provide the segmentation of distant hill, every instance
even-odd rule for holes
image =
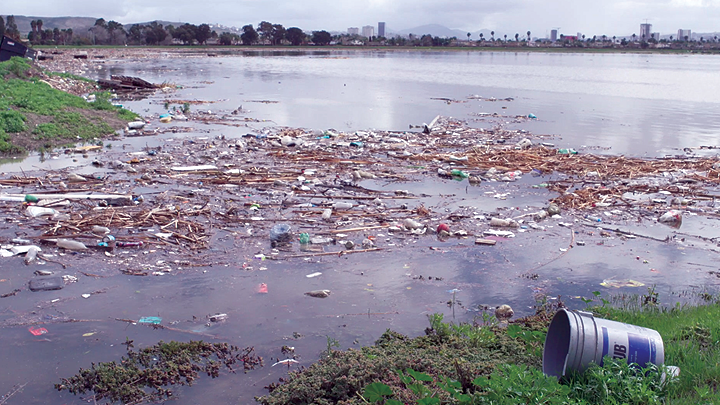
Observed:
[[[15,20],[19,30],[24,38],[31,30],[31,21],[39,19],[43,21],[43,30],[56,28],[61,29],[66,29],[70,28],[74,31],[78,31],[85,30],[93,26],[97,18],[87,17],[39,17],[15,15]],[[4,20],[7,20],[7,15],[3,15]]]
[[[15,15],[15,20],[19,30],[24,38],[31,30],[31,21],[39,19],[43,21],[43,30],[56,28],[61,29],[71,29],[75,32],[83,32],[93,26],[99,17],[48,17],[26,16]],[[184,24],[184,22],[157,21],[164,26],[171,25],[178,27]],[[139,24],[146,25],[151,23],[152,21],[147,22],[131,23],[127,24],[120,22],[127,31],[131,26]],[[7,15],[2,15],[3,19],[7,21]]]
[[[404,36],[411,34],[418,36],[420,36],[428,34],[432,36],[443,37],[455,37],[459,39],[467,39],[467,33],[469,32],[457,29],[451,29],[439,24],[429,24],[393,32],[393,34]],[[479,40],[479,34],[482,33],[486,39],[490,37],[491,30],[487,29],[481,29],[483,30],[470,31],[472,40]],[[500,34],[496,32],[496,37],[500,36]],[[520,35],[525,37],[525,32]]]
[[[186,23],[182,22],[176,22],[157,20],[152,20],[154,21],[150,21],[134,23],[123,24],[123,27],[127,27],[127,28],[131,27],[135,25],[146,25],[151,24],[151,23],[156,21],[164,27],[167,27],[168,25],[172,25],[177,28],[178,27]]]
[[[412,34],[416,36],[420,36],[428,34],[432,36],[443,37],[456,37],[460,38],[466,36],[467,32],[459,30],[447,28],[447,27],[437,24],[429,24],[402,30],[395,32],[399,35],[405,36]]]

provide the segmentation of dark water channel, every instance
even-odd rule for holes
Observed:
[[[479,315],[478,307],[511,304],[518,316],[531,314],[537,296],[561,297],[572,309],[586,306],[578,297],[591,297],[594,290],[608,294],[643,294],[653,284],[663,303],[698,302],[697,293],[717,291],[717,245],[704,239],[718,236],[718,219],[687,215],[680,230],[629,215],[611,213],[609,208],[602,225],[614,225],[657,239],[674,236],[671,242],[602,236],[599,229],[584,225],[573,216],[543,221],[543,229],[518,229],[512,239],[500,239],[496,246],[475,246],[474,238],[441,240],[434,236],[391,235],[382,229],[372,233],[382,251],[336,257],[332,256],[261,261],[256,255],[270,250],[265,227],[256,231],[257,238],[242,237],[245,227],[236,223],[216,232],[210,250],[197,256],[198,262],[213,266],[179,268],[163,276],[132,277],[118,273],[124,257],[138,257],[150,264],[173,259],[173,251],[121,250],[116,257],[73,255],[63,258],[73,265],[65,271],[55,264],[24,266],[21,257],[0,258],[0,294],[25,286],[35,269],[46,269],[69,275],[81,270],[105,277],[84,277],[58,291],[19,294],[0,301],[0,390],[0,396],[18,384],[28,383],[8,404],[85,403],[78,397],[54,392],[52,384],[95,362],[117,360],[124,352],[124,339],[133,339],[138,347],[159,341],[197,339],[226,341],[239,346],[253,346],[265,359],[265,367],[250,373],[200,379],[194,387],[181,389],[175,403],[249,403],[268,384],[287,374],[284,366],[268,367],[281,357],[282,345],[294,346],[302,366],[317,360],[330,338],[339,341],[341,349],[371,344],[387,329],[418,336],[428,324],[426,315],[438,312],[462,322]],[[162,113],[164,97],[213,101],[193,108],[227,112],[242,106],[247,116],[273,123],[250,123],[248,127],[204,126],[199,132],[112,141],[113,147],[130,152],[175,142],[182,137],[237,137],[273,125],[349,131],[371,129],[404,130],[440,114],[472,120],[480,113],[536,114],[540,119],[522,124],[531,133],[552,135],[556,145],[611,153],[655,156],[680,153],[678,149],[714,144],[720,124],[718,101],[720,57],[710,56],[613,55],[480,53],[348,52],[260,53],[213,57],[172,58],[149,61],[107,61],[99,75],[122,74],[183,85],[179,92],[124,104],[141,115]],[[428,195],[419,201],[437,213],[463,212],[472,218],[470,232],[479,230],[489,212],[513,210],[518,215],[542,208],[554,194],[534,186],[550,178],[525,176],[515,183],[485,182],[478,186],[429,176],[404,183],[365,180],[362,185],[371,189],[402,190]],[[67,166],[92,173],[91,158],[40,160],[36,157],[3,166],[5,173],[29,167],[49,169]],[[157,316],[174,329],[156,329],[115,320],[145,317]],[[644,287],[611,289],[599,285],[606,279],[641,281]],[[7,221],[0,225],[2,239],[14,238],[17,225]],[[321,300],[303,295],[308,290],[331,289],[331,296]],[[33,337],[27,325],[40,323],[49,333]],[[208,324],[207,315],[226,312],[228,321]],[[472,95],[515,99],[511,101],[468,100]],[[268,285],[267,295],[256,292],[260,282]],[[464,101],[449,104],[435,97]],[[566,251],[573,240],[585,242]],[[84,300],[80,294],[101,291]],[[60,323],[69,317],[83,322]],[[320,277],[305,276],[320,271]]]

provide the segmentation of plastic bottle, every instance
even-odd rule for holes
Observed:
[[[28,194],[24,196],[24,201],[30,203],[34,203],[38,202],[38,198],[32,195]]]
[[[310,238],[308,233],[301,233],[299,237],[299,240],[301,244],[306,244],[310,242]]]
[[[353,207],[353,204],[348,202],[337,202],[333,204],[333,208],[336,209],[349,209]]]
[[[28,265],[35,261],[38,253],[39,252],[39,248],[35,246],[31,246],[26,253],[24,260],[25,264]]]
[[[602,218],[597,217],[588,215],[586,215],[585,218],[586,219],[593,222],[602,222]]]
[[[118,247],[142,247],[144,242],[140,241],[131,241],[133,242],[127,241],[116,241],[115,244]]]
[[[27,210],[28,215],[32,217],[51,216],[55,215],[59,213],[57,210],[51,208],[34,206],[29,206],[28,205]]]
[[[469,176],[469,174],[468,173],[458,169],[452,169],[450,173],[453,176],[464,178],[468,178]]]
[[[110,229],[109,228],[96,225],[92,227],[92,233],[102,235],[108,234],[110,233]]]
[[[407,218],[403,220],[403,224],[406,229],[410,229],[410,230],[422,228],[422,224],[412,219],[408,218]]]
[[[57,242],[57,246],[68,250],[85,250],[88,248],[82,243],[74,240],[64,239],[58,239]]]
[[[332,215],[332,209],[325,209],[322,214],[322,219],[326,221],[330,220],[330,219]]]
[[[561,154],[575,154],[579,153],[575,150],[571,148],[560,148],[562,149],[558,149],[558,153]]]
[[[533,218],[535,221],[539,221],[546,218],[548,216],[548,212],[544,210],[540,210],[542,211],[539,211],[534,214],[533,213]]]
[[[511,219],[492,218],[490,222],[490,226],[499,227],[517,227],[518,225],[519,224],[515,221]]]
[[[290,242],[290,232],[291,228],[289,224],[277,224],[270,230],[270,238],[271,242]]]

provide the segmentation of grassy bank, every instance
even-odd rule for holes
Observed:
[[[21,154],[31,150],[47,150],[79,142],[98,141],[104,136],[112,134],[137,116],[133,113],[116,107],[110,104],[110,93],[95,93],[95,102],[88,102],[83,98],[52,88],[45,79],[52,76],[29,64],[27,60],[19,58],[14,58],[0,64],[0,141],[0,154],[10,155]],[[65,75],[63,80],[83,80]]]
[[[720,305],[715,303],[706,306],[663,309],[650,305],[629,309],[612,308],[606,305],[592,308],[596,316],[655,329],[662,335],[665,347],[665,364],[678,366],[681,371],[680,377],[667,384],[663,376],[665,368],[652,365],[642,369],[608,359],[602,367],[594,366],[582,375],[574,375],[560,381],[544,376],[541,370],[544,337],[554,308],[542,307],[537,315],[514,322],[506,328],[484,321],[474,324],[455,325],[442,322],[441,317],[432,317],[426,335],[411,339],[390,331],[386,332],[373,346],[358,350],[334,351],[329,347],[323,359],[304,370],[294,372],[281,384],[271,384],[269,394],[257,399],[262,405],[306,404],[509,404],[720,404],[720,396],[717,391],[720,380]]]

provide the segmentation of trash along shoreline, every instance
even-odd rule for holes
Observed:
[[[279,365],[257,380],[248,395],[257,396],[259,387],[277,379],[297,362],[315,361],[320,347],[330,356],[338,345],[369,344],[387,328],[409,333],[432,312],[467,319],[511,303],[517,316],[531,315],[533,302],[560,303],[554,297],[563,291],[566,305],[579,308],[599,285],[608,294],[630,294],[643,286],[681,284],[663,291],[671,302],[703,302],[720,273],[716,272],[717,238],[712,232],[720,210],[715,204],[720,173],[720,161],[710,146],[698,146],[692,153],[651,159],[596,154],[553,144],[550,136],[509,128],[538,118],[531,115],[476,114],[466,120],[440,116],[404,131],[346,131],[282,127],[259,122],[240,108],[228,111],[200,109],[201,100],[182,100],[163,92],[154,95],[138,89],[153,102],[167,104],[167,113],[145,115],[103,140],[109,144],[70,147],[45,154],[48,160],[71,160],[64,168],[49,170],[37,166],[0,174],[1,249],[0,302],[10,309],[0,314],[0,328],[38,337],[33,343],[72,346],[57,330],[70,331],[83,337],[78,352],[93,344],[93,359],[113,357],[128,336],[150,346],[160,339],[241,341]],[[527,333],[513,328],[515,346],[537,349],[542,326]],[[60,366],[64,376],[91,364],[78,357]],[[123,141],[153,139],[144,146]]]

